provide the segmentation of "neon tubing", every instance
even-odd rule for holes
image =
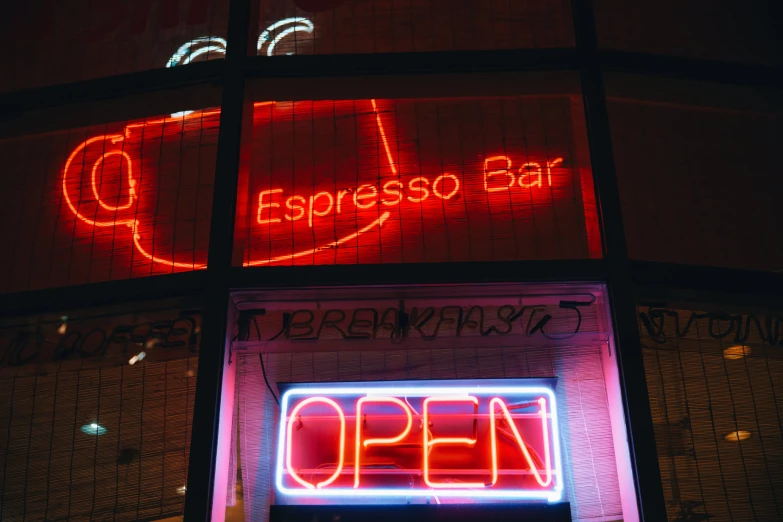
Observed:
[[[110,151],[104,153],[95,163],[92,169],[92,178],[91,176],[93,194],[97,202],[105,209],[111,211],[123,210],[129,208],[132,204],[135,197],[136,199],[135,188],[135,181],[132,176],[132,163],[128,154],[123,151]],[[127,204],[122,206],[111,206],[106,204],[101,200],[96,183],[96,172],[98,168],[107,157],[113,155],[121,155],[127,162],[129,185],[129,199]]]
[[[521,449],[526,462],[534,477],[540,486],[547,487],[551,484],[552,480],[550,449],[546,408],[546,401],[543,397],[538,400],[542,422],[542,429],[544,437],[546,476],[546,480],[542,479],[540,474],[534,463],[525,443],[520,434],[504,402],[499,398],[494,398],[490,400],[490,420],[492,471],[492,486],[497,482],[498,474],[497,433],[497,428],[495,414],[495,405],[499,406],[503,413],[503,417],[507,423],[511,428],[517,443]]]
[[[219,37],[208,36],[204,37],[199,37],[187,42],[180,47],[168,61],[165,68],[168,68],[180,65],[180,60],[188,54],[192,55],[196,53],[190,53],[190,48],[201,43],[207,43],[209,44],[216,43],[220,45],[220,47],[214,46],[209,46],[211,49],[225,54],[225,50],[227,46],[226,40]],[[192,58],[182,63],[183,65],[189,63]]]
[[[552,161],[553,162],[548,162],[547,165],[547,170],[548,184],[551,188],[552,185],[551,168],[563,162],[563,158],[557,158]]]
[[[324,397],[310,397],[299,403],[291,412],[288,422],[286,444],[286,468],[293,479],[307,489],[320,489],[332,483],[338,478],[342,471],[344,459],[345,432],[346,432],[344,412],[336,402],[331,399]],[[298,413],[305,406],[318,402],[330,405],[337,411],[341,426],[339,442],[339,459],[334,473],[327,479],[314,485],[304,480],[295,472],[291,463],[292,457],[291,447],[294,421]]]
[[[75,157],[90,144],[103,140],[108,140],[113,144],[124,140],[130,134],[131,129],[164,123],[181,118],[199,118],[220,113],[220,109],[195,113],[184,111],[177,113],[171,117],[126,125],[124,134],[99,135],[88,139],[77,146],[67,159],[63,171],[62,190],[67,205],[75,216],[87,225],[105,227],[127,226],[131,231],[134,246],[142,256],[154,263],[177,268],[204,269],[207,264],[177,262],[152,255],[142,247],[138,221],[134,219],[125,219],[109,221],[100,221],[91,219],[81,214],[69,195],[68,186],[69,169]],[[382,213],[377,219],[353,233],[321,246],[267,259],[251,260],[243,263],[244,267],[260,266],[294,259],[332,249],[376,228],[382,226],[389,218],[391,213],[387,211]],[[128,163],[128,172],[130,187],[129,196],[131,200],[126,205],[115,207],[105,204],[98,196],[97,186],[93,183],[93,193],[103,209],[115,211],[131,208],[133,199],[138,201],[138,188],[132,176],[132,161],[125,151],[108,151],[93,166],[93,182],[98,165],[107,155],[122,154]],[[393,173],[397,173],[380,114],[377,110],[376,101],[372,98],[371,102],[376,115],[376,122],[383,141],[389,165]],[[184,56],[189,48],[197,42],[211,40],[222,42],[222,38],[210,38],[195,39],[182,46],[178,52]],[[275,102],[257,102],[254,107],[269,105]],[[177,65],[180,55],[176,60],[172,57],[173,65]],[[310,217],[312,221],[312,215],[320,215],[320,211],[314,211]],[[398,197],[402,199],[401,193]]]
[[[300,31],[312,33],[314,29],[313,23],[308,19],[301,17],[293,17],[281,20],[272,24],[263,31],[259,37],[257,44],[257,52],[260,53],[262,47],[265,42],[269,41],[272,32],[283,25],[299,23],[301,25],[289,28],[283,31],[273,39],[267,50],[267,56],[272,56],[275,46],[285,37],[294,32]]]
[[[511,169],[512,162],[510,158],[503,155],[493,156],[485,159],[484,164],[484,188],[486,192],[494,192],[506,190],[510,190],[510,187],[514,184],[515,176],[508,171]],[[504,174],[512,180],[506,186],[489,188],[488,186],[489,176]],[[491,171],[487,171],[488,164],[493,161],[501,161],[504,160],[507,162],[507,167],[503,169]]]
[[[372,106],[376,116],[376,121],[390,167],[394,175],[397,175],[397,169],[393,160],[391,152],[384,127],[379,113],[375,99],[371,99]]]
[[[361,440],[361,427],[363,423],[361,416],[361,406],[365,403],[370,402],[379,403],[384,402],[398,405],[404,410],[407,416],[407,423],[405,428],[402,433],[395,437],[366,439],[363,443],[365,449],[371,445],[381,445],[394,444],[403,440],[410,432],[413,424],[411,411],[404,402],[399,399],[392,397],[361,397],[356,404],[356,438],[355,445],[354,478],[354,488],[358,488],[360,480],[360,449],[362,445]]]
[[[492,398],[499,395],[520,393],[547,397],[549,413],[540,412],[543,418],[552,418],[551,432],[554,466],[551,472],[556,477],[562,477],[561,461],[555,396],[551,388],[540,386],[454,386],[440,387],[428,385],[412,386],[386,386],[372,387],[342,386],[312,387],[289,390],[280,397],[281,401],[275,476],[275,486],[278,494],[301,498],[328,498],[343,501],[347,498],[380,499],[431,498],[435,492],[427,487],[416,488],[376,487],[369,488],[335,487],[312,489],[305,487],[286,487],[283,482],[285,466],[285,440],[289,418],[287,414],[289,404],[298,397],[312,395],[340,397],[350,396],[371,397],[426,397],[441,398],[452,397],[464,400],[471,394]],[[548,489],[530,488],[526,489],[506,488],[493,488],[491,484],[482,484],[480,489],[463,489],[453,484],[443,484],[453,489],[439,488],[436,492],[439,498],[460,498],[510,500],[539,500],[554,502],[562,500],[563,482],[559,479],[552,480]],[[547,440],[550,431],[547,427]]]
[[[427,486],[435,489],[446,488],[483,488],[487,486],[483,483],[438,483],[432,482],[429,478],[429,457],[430,449],[436,445],[441,444],[461,444],[471,446],[475,445],[478,440],[474,439],[461,437],[442,437],[429,439],[429,423],[428,419],[429,415],[428,408],[429,404],[433,402],[472,402],[476,408],[478,405],[478,399],[473,396],[445,396],[443,397],[428,397],[423,402],[423,425],[422,429],[423,435],[423,479]]]

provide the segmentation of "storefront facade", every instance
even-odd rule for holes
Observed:
[[[15,9],[8,30],[20,44],[1,89],[0,157],[3,161],[0,354],[1,519],[222,520],[476,520],[775,520],[783,517],[783,447],[780,294],[782,289],[775,151],[781,136],[779,67],[771,15],[727,7],[708,22],[679,6],[674,19],[612,1],[523,3],[288,0],[221,2],[149,2],[132,6],[81,5],[68,12]],[[667,27],[679,46],[646,29],[652,21]],[[726,30],[741,13],[748,23],[732,34]]]

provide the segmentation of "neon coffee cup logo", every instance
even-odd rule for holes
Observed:
[[[562,497],[563,483],[557,407],[552,383],[545,380],[523,380],[481,381],[417,381],[284,385],[278,433],[275,484],[283,502],[294,503],[316,499],[335,502],[355,497],[383,503],[435,498],[435,502],[476,502],[482,499],[559,501]]]

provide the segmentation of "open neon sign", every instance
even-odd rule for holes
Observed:
[[[290,388],[282,395],[275,484],[279,493],[296,498],[340,499],[361,497],[386,502],[395,499],[442,497],[471,503],[479,499],[538,500],[556,501],[562,498],[563,479],[560,453],[556,401],[552,387],[539,381],[522,384],[518,381],[360,383],[332,386],[298,385]]]

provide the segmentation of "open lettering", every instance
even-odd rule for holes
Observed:
[[[365,388],[301,389],[286,392],[283,397],[278,452],[277,486],[281,493],[295,495],[330,496],[358,496],[379,494],[383,496],[462,495],[483,497],[558,498],[562,485],[554,396],[550,389],[538,387],[483,386],[475,392],[462,388],[445,386],[420,389],[371,389]]]

